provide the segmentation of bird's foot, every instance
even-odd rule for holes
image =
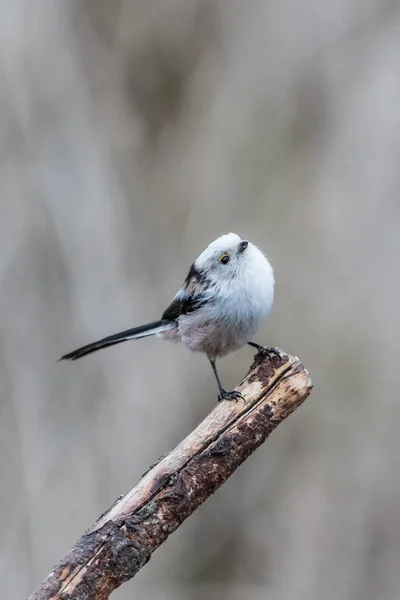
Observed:
[[[266,357],[271,357],[271,355],[280,357],[280,353],[279,350],[273,347],[267,346],[263,346],[259,345],[261,346],[257,346],[257,352],[254,356],[254,360]]]
[[[236,401],[239,399],[245,400],[241,393],[235,390],[229,391],[227,391],[222,388],[220,391],[220,395],[218,397],[218,402],[220,402],[224,400],[232,401]]]

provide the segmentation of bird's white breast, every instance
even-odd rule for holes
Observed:
[[[274,288],[274,281],[273,270],[268,260],[254,245],[250,244],[233,280],[221,280],[216,287],[215,298],[204,307],[193,313],[181,316],[179,322],[179,332],[182,342],[192,350],[204,352],[210,357],[218,357],[223,356],[241,347],[251,340],[259,328],[263,320],[269,313],[273,304]]]

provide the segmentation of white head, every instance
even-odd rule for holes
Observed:
[[[211,243],[200,255],[194,263],[195,268],[201,272],[211,274],[221,280],[231,280],[250,269],[254,268],[255,264],[261,261],[265,263],[266,259],[262,253],[251,242],[244,240],[238,235],[234,233],[230,233],[221,236]]]

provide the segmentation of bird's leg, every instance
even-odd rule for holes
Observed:
[[[240,392],[234,390],[230,391],[226,391],[222,386],[216,367],[215,363],[215,359],[208,358],[214,373],[216,378],[220,393],[218,397],[218,402],[225,400],[231,400],[244,399]]]
[[[255,359],[258,358],[266,356],[270,357],[272,355],[280,356],[279,352],[276,348],[268,346],[263,346],[251,341],[247,344],[257,349],[257,353],[254,357]]]

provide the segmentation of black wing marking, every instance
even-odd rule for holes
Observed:
[[[170,304],[165,310],[162,315],[162,319],[167,319],[174,320],[178,318],[181,313],[181,301],[180,299],[174,298]]]
[[[201,285],[205,282],[206,278],[206,277],[203,270],[198,269],[195,263],[193,263],[190,268],[187,276],[184,283],[184,287],[188,287],[191,283],[198,283],[196,284]]]
[[[190,313],[195,311],[209,302],[209,295],[205,295],[210,286],[209,280],[202,269],[199,269],[194,262],[190,268],[182,289],[163,313],[162,319],[167,319],[174,320],[178,319],[180,315]]]
[[[182,314],[187,314],[195,311],[206,304],[209,300],[204,296],[198,296],[190,295],[180,298],[174,298],[171,303],[164,312],[161,319],[174,320],[178,318]]]
[[[184,298],[181,302],[181,314],[187,314],[195,311],[209,302],[209,299],[202,295],[199,296],[189,296]]]
[[[189,272],[184,282],[183,289],[187,294],[189,296],[197,295],[197,297],[201,295],[206,290],[210,287],[210,282],[209,278],[203,270],[198,268],[194,262],[190,268]]]

